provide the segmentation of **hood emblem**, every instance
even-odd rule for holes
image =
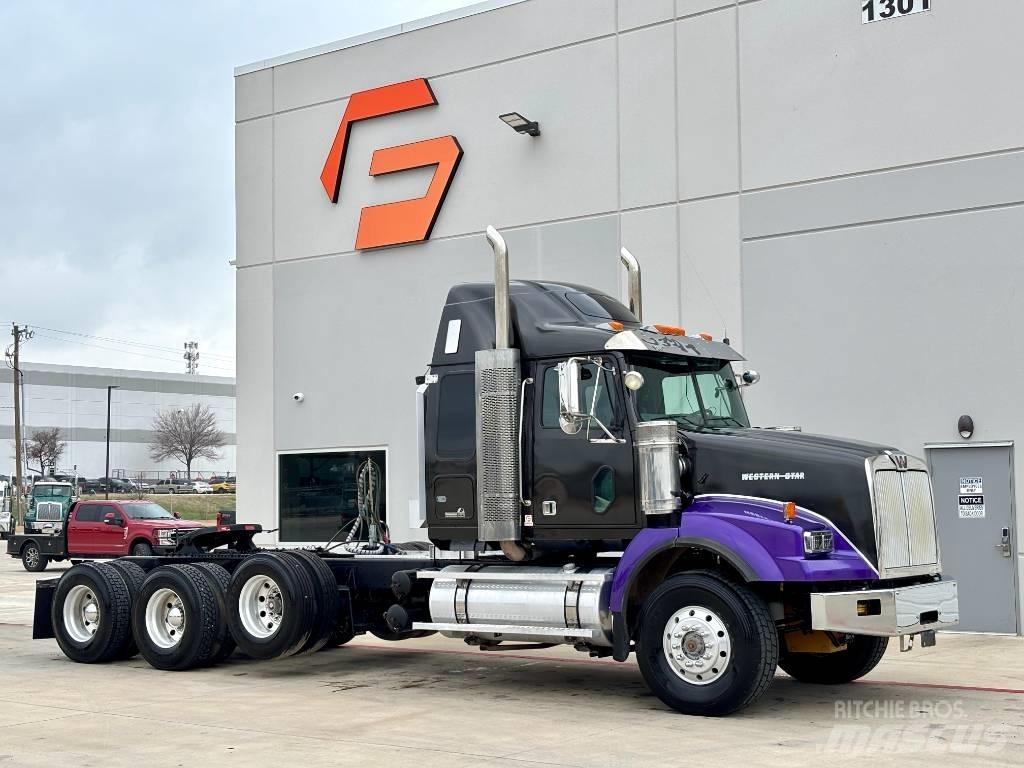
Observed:
[[[908,467],[908,458],[906,454],[890,453],[888,456],[892,462],[899,471],[905,471]]]

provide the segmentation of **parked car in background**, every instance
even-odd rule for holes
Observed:
[[[191,482],[192,492],[199,494],[210,494],[214,492],[212,487],[209,483],[199,480]]]
[[[234,478],[216,479],[211,478],[210,485],[214,493],[236,493],[236,481]]]
[[[94,494],[99,493],[132,493],[138,491],[138,486],[132,481],[119,478],[105,478],[101,477],[94,480],[88,480],[83,483],[81,487],[81,492]]]
[[[152,488],[152,493],[167,493],[171,494],[180,493],[195,493],[192,481],[181,478],[166,478],[158,481]]]
[[[77,490],[70,482],[51,480],[39,480],[33,485],[29,499],[28,510],[25,515],[24,526],[26,533],[61,533],[68,510],[77,499]]]

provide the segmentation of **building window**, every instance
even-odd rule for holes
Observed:
[[[337,533],[342,526],[351,525],[358,515],[357,477],[361,466],[368,461],[374,462],[379,470],[380,484],[377,494],[379,515],[382,522],[386,522],[386,454],[384,450],[289,454],[279,455],[279,499],[280,541],[312,543],[325,542]]]

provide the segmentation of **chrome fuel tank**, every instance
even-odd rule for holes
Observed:
[[[436,571],[418,571],[417,578],[433,578],[429,595],[430,623],[415,623],[416,629],[434,629],[449,637],[474,637],[491,641],[564,642],[603,646],[611,646],[611,616],[608,608],[613,568],[544,567],[504,565],[494,566],[455,565]]]

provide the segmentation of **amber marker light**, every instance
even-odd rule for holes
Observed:
[[[713,338],[711,334],[705,333],[701,333],[700,332],[699,337],[705,341],[710,342],[714,339]]]
[[[797,516],[797,505],[792,501],[784,502],[783,509],[784,518],[787,523],[791,523]]]
[[[612,320],[608,322],[608,326],[614,331],[619,332],[623,330],[625,326],[621,322]]]
[[[654,327],[658,332],[665,335],[682,336],[686,335],[684,328],[673,326],[659,324],[655,324]]]

